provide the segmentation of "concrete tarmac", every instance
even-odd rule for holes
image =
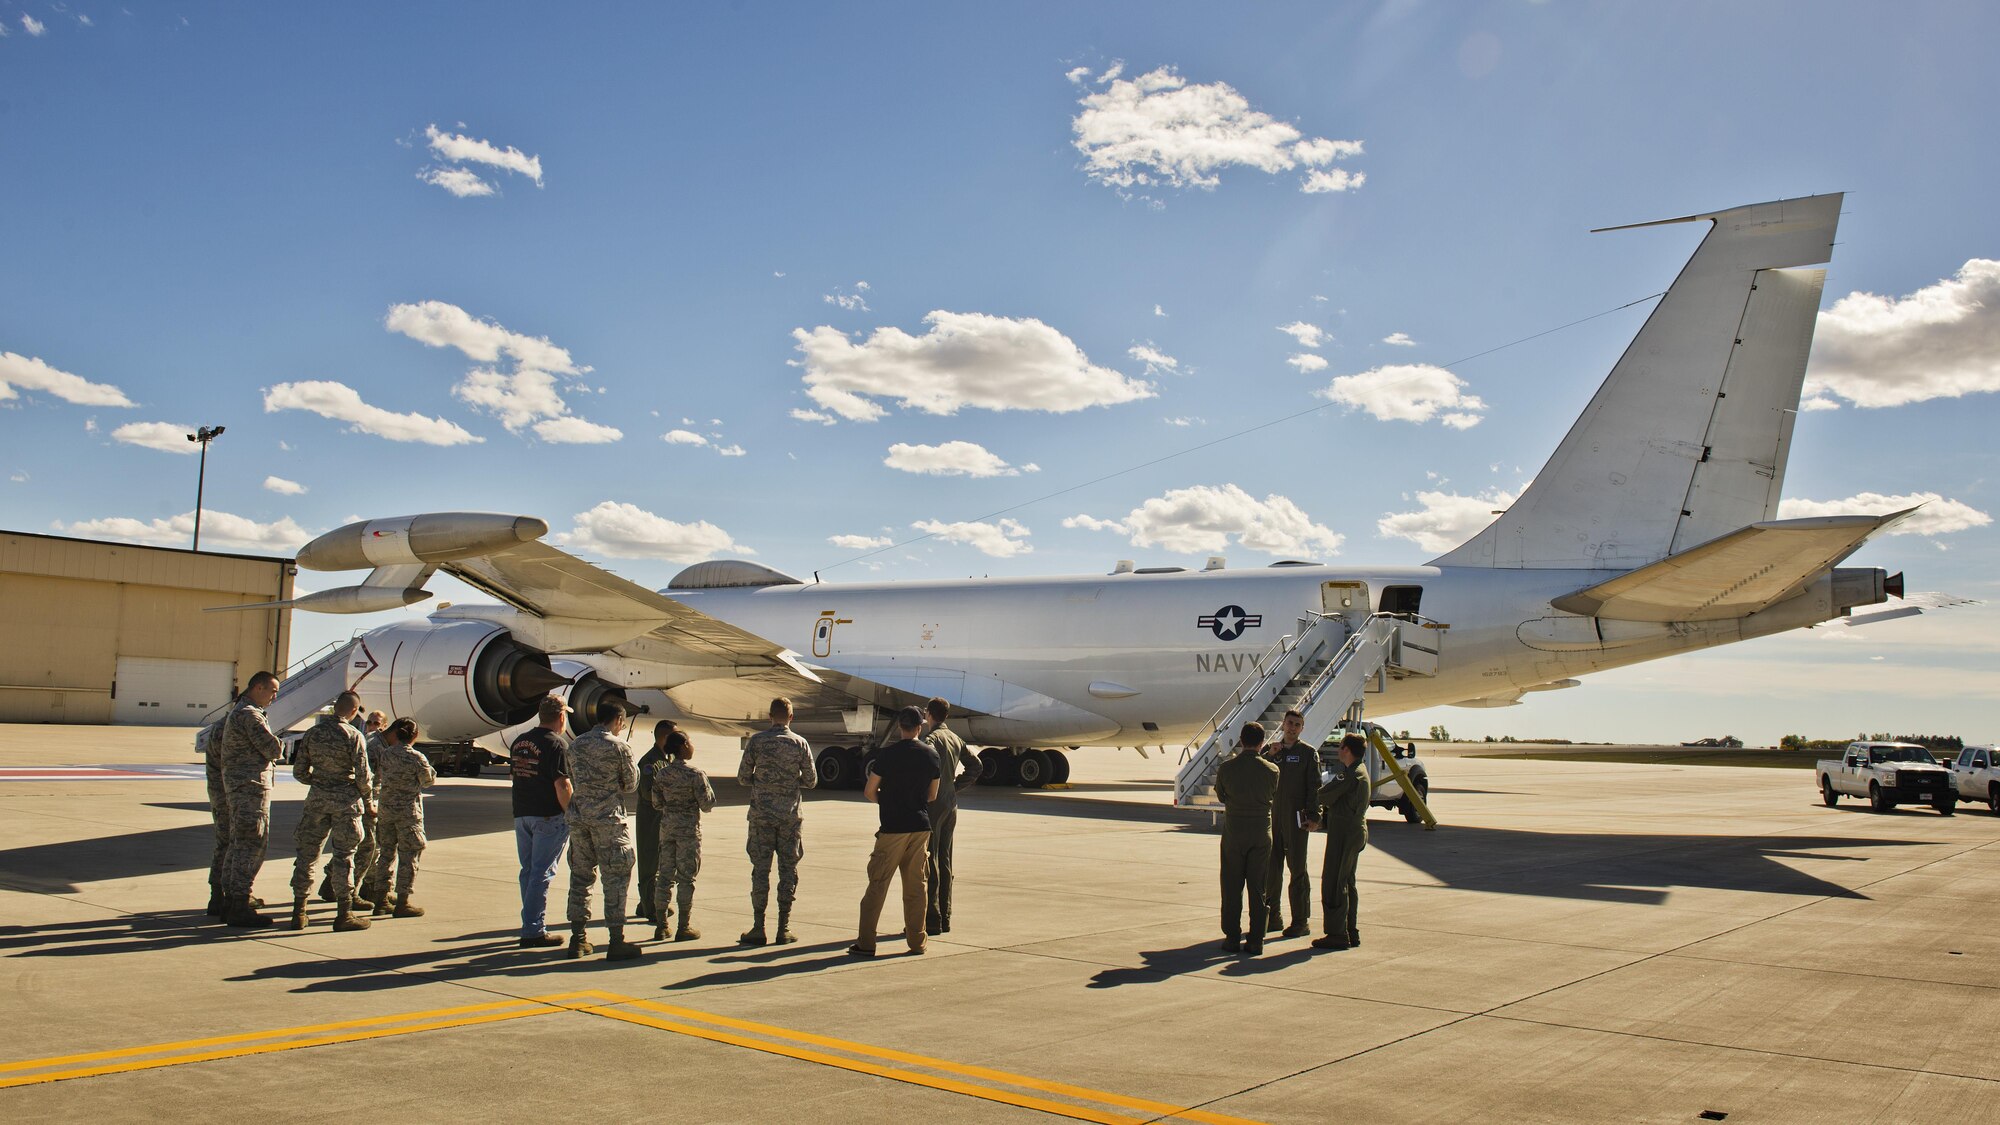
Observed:
[[[1172,762],[1086,749],[1066,790],[974,789],[960,814],[955,929],[916,958],[885,933],[876,961],[848,959],[876,814],[855,792],[809,794],[795,946],[746,949],[748,863],[734,754],[707,742],[696,762],[718,780],[694,911],[701,941],[655,944],[630,964],[517,949],[518,874],[504,777],[441,780],[427,804],[431,842],[416,887],[426,918],[377,920],[368,933],[330,933],[332,908],[315,902],[308,931],[230,931],[203,916],[211,829],[188,730],[0,726],[0,1116],[7,1120],[457,1120],[560,1115],[569,1120],[864,1121],[1589,1121],[2000,1121],[2000,819],[1969,803],[1956,816],[1824,807],[1799,771],[1439,757],[1432,767],[1436,833],[1376,809],[1361,866],[1362,947],[1335,954],[1280,938],[1255,960],[1220,952],[1215,837],[1202,817],[1170,809]],[[304,790],[286,781],[275,790],[272,847],[257,888],[276,914],[289,889],[291,832]],[[549,917],[561,928],[566,869],[553,886]],[[136,777],[49,771],[113,765]]]

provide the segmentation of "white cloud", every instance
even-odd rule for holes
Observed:
[[[90,27],[94,26],[94,21],[90,15],[78,13],[77,18],[81,26]]]
[[[1319,327],[1302,321],[1296,321],[1289,324],[1277,326],[1277,330],[1293,337],[1301,347],[1318,350],[1328,339],[1327,333]]]
[[[1033,548],[1026,540],[1031,531],[1014,520],[1002,518],[997,524],[976,521],[966,522],[917,521],[910,526],[951,543],[969,545],[991,557],[1008,558],[1032,552]]]
[[[1864,292],[1851,293],[1820,314],[1804,391],[1809,401],[1822,401],[1834,394],[1860,407],[1884,407],[2000,390],[2000,260],[1968,259],[1955,275],[1898,299]]]
[[[728,457],[741,457],[746,455],[746,450],[739,444],[732,444],[725,446],[718,446],[717,451],[721,456]]]
[[[1466,393],[1467,384],[1446,369],[1430,365],[1386,365],[1355,375],[1337,377],[1317,394],[1348,407],[1361,409],[1380,420],[1424,423],[1434,418],[1450,428],[1466,429],[1479,424],[1485,405],[1479,397]]]
[[[938,445],[915,445],[898,443],[891,446],[883,462],[888,467],[915,474],[977,477],[1014,476],[1023,471],[977,444],[963,441],[951,441]]]
[[[790,411],[790,417],[796,420],[834,426],[837,422],[836,418],[818,411],[795,408]]]
[[[1120,520],[1100,519],[1083,513],[1063,520],[1064,527],[1114,531],[1127,536],[1136,547],[1161,547],[1177,553],[1205,553],[1225,549],[1232,535],[1242,547],[1275,555],[1337,554],[1344,537],[1311,520],[1291,499],[1272,493],[1260,501],[1233,483],[1220,486],[1198,486],[1167,491],[1164,495],[1146,500]]]
[[[611,557],[653,559],[683,563],[699,562],[721,554],[754,555],[754,550],[735,542],[727,532],[705,521],[679,524],[630,504],[606,500],[587,511],[575,514],[573,530],[552,536],[558,544]]]
[[[1143,345],[1136,345],[1128,349],[1128,355],[1146,365],[1146,374],[1154,375],[1161,371],[1179,374],[1179,361],[1159,350],[1149,342]]]
[[[1328,365],[1328,361],[1323,357],[1309,353],[1300,353],[1290,356],[1285,362],[1294,367],[1301,373],[1309,374],[1324,370]]]
[[[1153,308],[1153,316],[1164,318],[1168,316],[1161,305],[1156,303]]]
[[[539,156],[530,156],[511,146],[503,148],[486,141],[459,134],[444,133],[433,124],[425,128],[431,151],[441,158],[457,163],[480,163],[528,176],[539,188],[544,180]]]
[[[202,541],[206,549],[229,548],[290,554],[313,536],[288,516],[266,524],[225,512],[204,508],[201,519]],[[143,520],[127,517],[113,517],[54,525],[57,531],[80,538],[111,539],[169,546],[188,546],[192,540],[195,516],[192,511],[164,519]]]
[[[866,281],[858,281],[851,291],[843,292],[837,287],[833,293],[822,295],[824,303],[833,304],[846,311],[871,311],[866,302],[865,294],[870,287]]]
[[[1342,192],[1357,189],[1366,183],[1366,173],[1353,172],[1343,169],[1329,169],[1316,169],[1308,173],[1301,183],[1300,192],[1311,194]]]
[[[563,374],[577,374],[580,370],[569,352],[544,337],[532,337],[509,330],[496,322],[478,318],[459,307],[446,302],[431,300],[413,304],[394,304],[385,318],[385,328],[433,347],[453,347],[479,363],[495,363],[507,356],[521,367]]]
[[[1203,421],[1199,418],[1188,416],[1175,416],[1163,418],[1164,422],[1169,425],[1179,427],[1187,427]]]
[[[829,544],[848,550],[868,550],[884,548],[893,545],[893,540],[887,536],[836,535],[828,537]]]
[[[199,443],[187,441],[187,435],[193,428],[165,422],[136,422],[122,425],[113,430],[111,436],[117,441],[163,452],[187,455],[200,453]]]
[[[571,390],[588,393],[590,389],[581,379],[593,369],[576,363],[570,352],[547,339],[520,334],[444,301],[393,305],[385,318],[385,328],[432,347],[450,347],[481,363],[496,365],[472,368],[452,390],[456,398],[499,419],[510,433],[530,427],[544,440],[554,443],[599,443],[619,440],[623,433],[610,426],[587,422],[570,414],[556,376],[569,376]],[[497,365],[511,359],[511,371]]]
[[[1827,396],[1826,392],[1822,390],[1816,390],[1812,395],[1802,398],[1799,407],[1801,412],[1838,411],[1841,407],[1839,402]]]
[[[262,486],[265,490],[282,495],[299,495],[308,492],[307,487],[297,482],[275,476],[267,476],[264,480]]]
[[[471,171],[453,168],[428,168],[419,173],[418,178],[423,182],[442,188],[459,198],[493,196],[497,190],[493,186]]]
[[[1387,514],[1377,521],[1377,532],[1383,537],[1411,540],[1427,551],[1443,553],[1463,543],[1491,523],[1497,512],[1509,508],[1520,493],[1492,490],[1475,495],[1463,495],[1439,491],[1419,491],[1415,497],[1422,508],[1416,511]]]
[[[290,409],[307,411],[330,419],[349,423],[352,431],[372,434],[394,441],[450,446],[484,441],[452,422],[415,413],[396,413],[365,403],[356,391],[341,383],[330,381],[306,381],[278,384],[266,390],[263,405],[266,414]]]
[[[620,441],[623,436],[622,431],[614,427],[590,422],[574,416],[562,416],[537,422],[532,429],[543,441],[553,444],[600,444]]]
[[[708,440],[700,434],[682,429],[674,429],[661,436],[663,440],[671,444],[699,446],[704,446],[708,444]]]
[[[870,397],[895,398],[904,407],[947,416],[966,406],[994,410],[1037,410],[1062,413],[1153,397],[1152,385],[1091,363],[1075,342],[1037,319],[934,311],[924,319],[930,331],[916,338],[895,327],[879,328],[859,345],[831,326],[794,330],[808,396],[821,407],[851,421],[873,421],[887,412]]]
[[[37,20],[29,14],[23,13],[20,18],[21,25],[27,33],[34,37],[42,36],[45,32],[47,26],[42,22]]]
[[[0,402],[18,399],[20,390],[47,393],[72,404],[118,407],[131,407],[135,405],[119,388],[108,384],[93,383],[79,376],[54,368],[38,358],[25,357],[12,352],[0,352]]]
[[[1878,515],[1923,505],[1918,510],[1891,527],[1885,534],[1935,536],[1989,525],[1993,521],[1989,515],[1959,501],[1946,499],[1934,491],[1895,495],[1864,492],[1845,499],[1826,501],[1793,498],[1781,499],[1778,515],[1783,519],[1841,515]]]
[[[1091,68],[1086,66],[1078,66],[1065,73],[1065,78],[1073,83],[1079,84],[1091,74]]]
[[[1403,347],[1411,347],[1416,346],[1416,342],[1406,333],[1398,331],[1384,337],[1381,342],[1387,345]]]
[[[15,471],[10,476],[10,480],[15,483],[27,483],[30,479],[29,474],[24,471]]]
[[[1246,98],[1225,83],[1189,84],[1168,66],[1128,80],[1119,80],[1116,67],[1098,79],[1108,87],[1080,97],[1081,110],[1072,121],[1075,148],[1085,156],[1085,171],[1091,179],[1120,190],[1157,186],[1215,188],[1223,169],[1237,165],[1275,174],[1304,166],[1313,169],[1300,186],[1304,192],[1339,190],[1362,184],[1363,176],[1321,166],[1362,153],[1361,142],[1305,138],[1297,128],[1252,108]]]

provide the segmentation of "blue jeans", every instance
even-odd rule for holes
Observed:
[[[515,817],[516,839],[521,868],[519,878],[522,904],[521,917],[521,935],[525,940],[546,934],[545,916],[547,895],[568,837],[568,826],[564,815],[546,817]]]

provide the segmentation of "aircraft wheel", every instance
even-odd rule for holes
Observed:
[[[1071,772],[1070,762],[1065,751],[1056,750],[1047,752],[1051,768],[1051,784],[1063,784],[1068,782]]]
[[[1006,785],[1015,783],[1018,779],[1017,770],[1017,757],[1010,749],[1003,747],[990,747],[981,754],[982,770],[980,783],[988,785]]]
[[[855,770],[843,747],[828,747],[820,752],[815,762],[820,787],[830,789],[846,788],[850,777]]]
[[[1016,774],[1020,788],[1041,789],[1052,780],[1053,768],[1049,755],[1045,752],[1037,750],[1030,750],[1018,756],[1016,763]]]
[[[848,777],[847,788],[858,790],[865,789],[866,776],[869,754],[862,746],[846,747],[842,752],[846,760],[849,772]]]
[[[1821,794],[1822,800],[1826,807],[1832,808],[1837,806],[1838,800],[1838,794],[1828,778],[1821,778]]]

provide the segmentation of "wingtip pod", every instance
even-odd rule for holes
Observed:
[[[548,523],[536,517],[491,513],[432,513],[350,523],[319,536],[299,550],[297,564],[308,570],[337,571],[410,564],[433,564],[498,553],[540,538],[548,532]]]

